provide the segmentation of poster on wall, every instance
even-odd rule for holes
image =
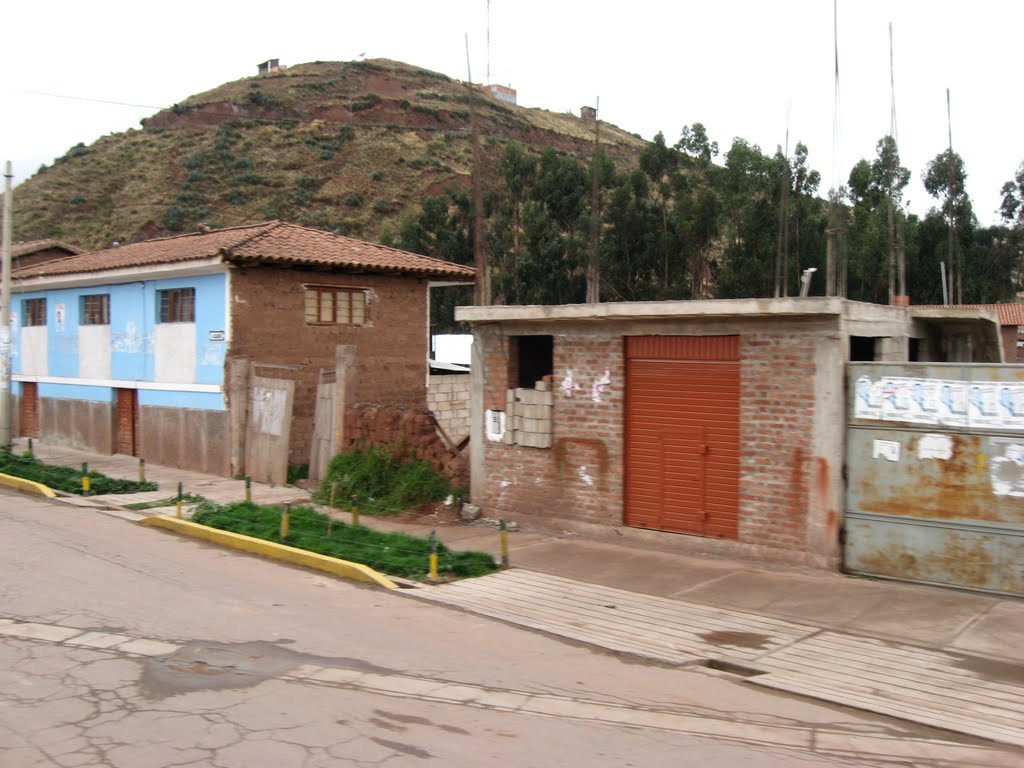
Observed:
[[[1024,384],[1013,382],[973,381],[903,377],[883,377],[876,381],[865,375],[858,378],[855,384],[854,417],[860,419],[890,421],[914,424],[959,427],[973,427],[1024,431]]]

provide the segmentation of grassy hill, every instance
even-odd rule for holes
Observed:
[[[465,84],[436,73],[386,59],[357,62],[315,62],[235,81],[191,97],[144,120],[142,128],[107,136],[86,147],[81,143],[19,186],[14,197],[15,232],[19,241],[54,237],[88,249],[198,229],[200,223],[214,228],[276,218],[373,240],[395,231],[405,217],[415,212],[423,196],[440,194],[453,186],[468,188],[470,175],[470,93]],[[576,116],[508,105],[479,92],[474,99],[485,157],[485,186],[506,143],[514,140],[537,151],[549,145],[586,158],[592,150],[593,125]],[[646,143],[637,136],[603,123],[600,136],[604,150],[621,165],[631,166]]]

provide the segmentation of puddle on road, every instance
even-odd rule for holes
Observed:
[[[755,649],[763,649],[767,647],[771,637],[763,634],[739,631],[720,630],[703,633],[698,633],[698,637],[710,644],[718,646],[728,646]]]
[[[150,699],[161,699],[180,694],[203,690],[220,690],[253,687],[266,680],[278,677],[301,665],[310,665],[384,674],[396,674],[395,670],[377,666],[359,659],[340,657],[325,657],[296,652],[275,643],[262,641],[234,644],[194,641],[183,646],[175,653],[169,656],[150,658],[141,662],[143,668],[140,683],[143,695]]]

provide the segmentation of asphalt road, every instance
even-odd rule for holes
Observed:
[[[0,491],[0,766],[240,767],[453,765],[582,766],[1016,766],[1021,753],[892,720],[750,688],[740,678],[711,670],[647,665],[492,621],[186,539],[93,512]]]

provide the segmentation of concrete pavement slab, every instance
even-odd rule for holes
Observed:
[[[1024,664],[1024,601],[1002,601],[992,605],[990,609],[979,615],[953,640],[951,647],[970,653],[1015,661]]]

